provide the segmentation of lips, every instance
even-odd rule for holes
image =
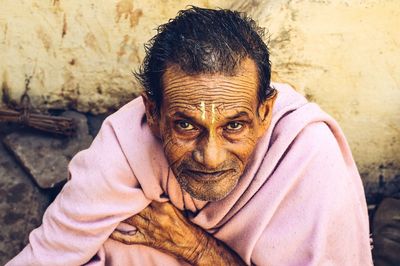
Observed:
[[[189,170],[185,170],[183,173],[188,176],[194,179],[199,182],[215,182],[220,180],[224,178],[228,174],[232,171],[230,170],[210,171],[205,171]]]

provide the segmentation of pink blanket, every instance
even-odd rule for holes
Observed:
[[[367,209],[361,180],[344,136],[336,122],[315,104],[307,102],[305,98],[286,85],[274,84],[279,93],[273,112],[272,124],[257,146],[252,161],[237,187],[223,200],[210,203],[195,200],[182,190],[168,166],[159,141],[152,136],[144,119],[144,107],[141,98],[133,100],[107,119],[90,148],[77,154],[69,165],[71,179],[45,213],[42,225],[31,233],[29,245],[7,265],[79,265],[87,263],[93,265],[181,265],[185,263],[151,248],[138,245],[127,246],[107,238],[121,221],[141,211],[152,201],[165,201],[169,199],[179,209],[189,211],[192,222],[200,226],[231,247],[249,264],[266,265],[372,265]]]

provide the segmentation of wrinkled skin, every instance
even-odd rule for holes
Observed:
[[[180,70],[178,66],[172,65],[168,67],[163,76],[163,102],[159,111],[154,104],[144,93],[143,98],[145,104],[147,121],[152,133],[162,140],[165,155],[181,187],[194,198],[207,201],[215,201],[223,199],[234,189],[246,168],[258,140],[265,132],[271,121],[273,104],[276,98],[276,93],[265,102],[259,103],[257,95],[258,81],[256,66],[252,60],[245,59],[235,75],[209,74],[189,75]],[[170,204],[153,203],[147,209],[124,221],[138,228],[137,234],[125,234],[116,230],[111,237],[126,244],[143,244],[158,249],[182,259],[194,265],[240,265],[244,264],[240,257],[221,242],[191,223],[176,209]]]
[[[138,229],[133,235],[126,234],[116,231],[112,234],[112,238],[120,241],[126,244],[143,244],[168,253],[173,254],[186,260],[193,262],[197,259],[198,253],[195,248],[198,244],[202,245],[206,245],[206,238],[199,228],[193,225],[170,203],[164,203],[152,202],[148,207],[138,214],[131,217],[124,221]]]
[[[124,221],[124,222],[136,227],[137,231],[132,233],[116,231],[112,233],[111,238],[126,244],[140,244],[148,246],[167,253],[183,260],[193,265],[245,265],[239,256],[222,243],[211,236],[195,225],[191,223],[169,202],[164,203],[152,202],[148,207],[138,214],[131,217]]]
[[[272,109],[275,97],[260,104],[257,97],[258,87],[258,76],[255,63],[249,59],[245,59],[234,76],[219,74],[208,74],[188,75],[174,65],[170,66],[163,75],[163,102],[159,114],[155,108],[155,104],[144,95],[147,119],[154,135],[160,137],[164,146],[164,152],[172,170],[182,188],[193,197],[205,201],[217,201],[227,196],[237,184],[251,158],[254,148],[258,140],[269,126],[272,115]]]

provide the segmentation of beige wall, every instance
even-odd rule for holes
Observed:
[[[400,36],[398,32],[400,23],[400,6],[397,0],[377,1],[314,1],[310,0],[296,1],[281,0],[267,1],[224,1],[124,0],[84,1],[42,0],[22,1],[0,0],[0,85],[16,102],[24,91],[26,77],[32,76],[29,93],[34,105],[44,108],[63,108],[67,106],[83,111],[104,112],[129,100],[138,92],[130,72],[137,67],[144,55],[143,44],[155,33],[154,28],[175,15],[177,11],[189,4],[212,7],[217,6],[228,7],[248,12],[264,26],[269,29],[274,79],[290,83],[310,99],[318,103],[339,121],[347,136],[359,167],[366,181],[375,181],[380,174],[389,179],[400,172],[400,55]]]
[[[207,0],[189,1],[166,0],[162,1],[154,0],[139,1],[125,0],[114,1],[110,0],[99,1],[95,0],[82,1],[78,0],[67,1],[59,0],[0,0],[0,83],[3,89],[8,90],[12,98],[18,100],[25,89],[25,79],[32,75],[29,94],[34,104],[55,108],[62,108],[68,105],[81,111],[90,111],[94,113],[104,112],[111,107],[118,106],[132,98],[138,90],[132,85],[133,79],[130,71],[137,67],[144,54],[143,43],[147,42],[155,32],[157,25],[164,23],[171,17],[175,16],[177,11],[192,3],[201,6],[210,6]]]
[[[262,25],[270,30],[270,42],[275,80],[287,82],[306,95],[309,99],[318,103],[339,122],[346,135],[365,181],[377,180],[379,174],[388,179],[400,174],[400,37],[399,31],[400,23],[400,2],[396,0],[390,1],[309,1],[256,1],[249,6],[247,1],[238,1],[233,7],[247,11],[254,15]]]

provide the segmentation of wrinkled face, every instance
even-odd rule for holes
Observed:
[[[163,77],[163,101],[159,117],[151,117],[154,107],[150,101],[145,99],[147,115],[150,119],[153,132],[162,139],[165,155],[181,187],[193,197],[201,200],[210,201],[220,200],[229,194],[237,184],[251,158],[252,153],[258,140],[266,130],[270,122],[274,98],[259,104],[257,96],[258,81],[256,67],[252,60],[248,59],[243,61],[239,70],[235,76],[228,76],[221,74],[208,75],[204,74],[194,75],[185,74],[176,66],[169,67]]]

